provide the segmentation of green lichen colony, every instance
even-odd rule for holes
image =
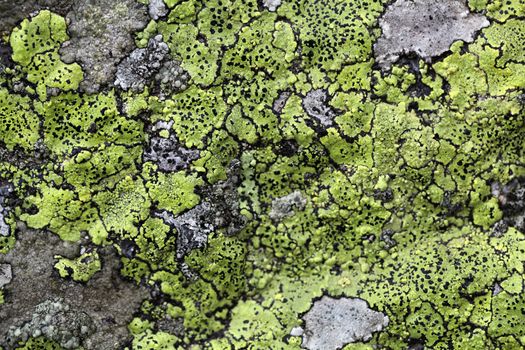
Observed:
[[[12,183],[16,199],[4,217],[11,231],[0,239],[0,252],[6,252],[14,245],[16,220],[73,242],[85,237],[98,246],[115,245],[121,257],[121,276],[155,291],[143,303],[128,327],[133,339],[129,349],[301,349],[302,337],[289,335],[293,327],[304,326],[301,318],[322,295],[360,298],[389,318],[389,325],[366,342],[348,344],[343,349],[403,349],[419,344],[430,349],[519,349],[525,347],[525,295],[524,291],[525,233],[518,225],[497,229],[507,214],[493,188],[525,177],[525,4],[521,1],[470,0],[470,10],[485,14],[492,25],[481,30],[473,43],[455,42],[448,53],[431,62],[412,56],[384,71],[374,64],[373,45],[382,33],[377,20],[385,10],[386,0],[286,0],[272,13],[254,0],[169,0],[169,13],[135,34],[137,47],[144,47],[159,33],[169,48],[169,54],[190,77],[185,88],[160,97],[153,83],[142,91],[124,91],[111,86],[91,95],[77,90],[84,74],[79,63],[64,64],[58,50],[68,37],[65,19],[45,9],[23,21],[3,41],[12,48],[12,66],[0,70],[0,183]],[[96,250],[71,259],[57,255],[55,268],[60,277],[84,283],[102,268]],[[169,143],[189,156],[169,170],[148,149],[154,143]],[[57,349],[59,345],[38,337],[19,343],[21,349]],[[168,318],[183,324],[178,332],[159,326]],[[283,197],[296,193],[296,202],[287,206]]]

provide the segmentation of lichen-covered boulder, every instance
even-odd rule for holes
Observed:
[[[7,349],[312,349],[519,349],[525,347],[524,309],[525,233],[525,9],[520,1],[470,0],[339,0],[94,0],[13,2],[13,11],[0,2],[0,66],[0,345]]]

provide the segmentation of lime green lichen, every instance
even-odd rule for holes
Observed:
[[[68,277],[78,282],[86,282],[97,272],[101,270],[101,260],[96,252],[91,253],[85,253],[74,259],[70,259],[60,256],[54,256],[57,261],[54,267],[62,278]]]
[[[124,145],[131,145],[141,143],[144,138],[140,129],[141,123],[119,115],[117,108],[117,103],[114,92],[106,94],[79,96],[73,93],[64,94],[54,97],[43,103],[37,103],[35,108],[44,118],[43,128],[45,144],[51,152],[62,156],[71,153],[73,149],[99,147],[109,143],[114,143]]]
[[[0,141],[4,144],[6,148],[11,150],[17,146],[29,151],[31,151],[39,137],[38,131],[39,129],[39,118],[31,109],[31,101],[29,97],[23,96],[19,96],[12,94],[6,89],[0,88],[0,112],[2,116],[2,122],[0,125]]]
[[[184,24],[168,24],[163,22],[158,24],[158,32],[162,34],[171,51],[172,56],[182,60],[182,66],[190,75],[196,84],[211,85],[214,80],[217,73],[218,65],[218,52],[204,43],[201,43],[198,39],[199,30],[192,23]]]
[[[144,177],[147,181],[146,186],[149,196],[154,199],[158,208],[162,210],[168,210],[176,215],[184,211],[193,207],[199,203],[199,197],[194,192],[194,188],[198,185],[202,184],[202,180],[193,177],[189,177],[181,172],[170,174],[164,174],[160,173],[157,178],[150,178],[151,175],[156,173],[155,167],[148,167]]]
[[[65,19],[49,11],[45,10],[38,13],[39,14],[30,20],[26,19],[21,23],[20,27],[14,29],[11,34],[10,39],[10,43],[13,50],[13,60],[23,66],[29,65],[33,59],[34,56],[56,48],[60,44],[68,39],[66,31],[66,24]]]
[[[218,128],[222,125],[225,114],[225,106],[222,100],[222,92],[220,88],[214,88],[207,90],[192,87],[185,91],[166,103],[166,109],[167,117],[172,118],[175,122],[174,128],[181,141],[188,147],[194,147],[203,148],[205,139],[214,128]]]
[[[322,295],[362,298],[375,310],[389,316],[389,325],[365,343],[348,344],[344,349],[405,349],[414,344],[434,349],[518,349],[525,343],[523,286],[525,235],[513,226],[500,233],[497,226],[506,219],[503,198],[495,196],[493,186],[525,176],[523,152],[524,74],[522,10],[520,1],[470,0],[469,6],[495,20],[471,43],[456,42],[444,56],[431,62],[408,56],[383,72],[375,64],[372,47],[379,34],[377,22],[386,2],[284,0],[274,14],[253,1],[165,1],[171,11],[165,20],[152,21],[136,38],[140,46],[159,33],[170,47],[170,53],[191,76],[187,90],[160,99],[152,89],[139,94],[109,89],[90,96],[74,92],[82,75],[75,65],[63,65],[56,50],[67,37],[65,21],[47,10],[22,23],[9,37],[16,69],[0,73],[0,110],[8,122],[0,125],[0,139],[11,154],[0,162],[0,178],[16,184],[19,199],[8,222],[14,228],[13,215],[31,228],[46,229],[66,240],[90,239],[95,245],[114,244],[120,255],[122,276],[151,288],[153,297],[144,301],[137,317],[129,324],[133,349],[301,349],[301,336],[289,336],[293,327],[305,327],[302,317]],[[198,214],[176,227],[160,217],[163,212],[178,218],[200,210],[212,188],[219,188],[237,176],[233,199],[248,222],[240,232],[227,236],[219,222],[230,218],[214,218],[213,228]],[[162,171],[154,161],[144,161],[149,129],[160,122],[168,126],[158,134],[166,140],[174,136],[181,145],[199,154],[180,171]],[[55,266],[61,276],[84,282],[102,267],[94,252],[72,259],[61,257]],[[303,102],[309,92],[320,88],[328,97],[318,110],[329,109],[333,115],[326,125],[311,116]],[[45,157],[36,165],[21,167],[11,156],[19,150],[30,154],[38,143],[45,145]],[[275,216],[275,204],[292,193],[304,195],[304,205]],[[206,244],[177,255],[185,239],[192,239],[193,230],[206,237]],[[23,80],[36,84],[40,101],[26,96],[31,87],[16,91],[12,88]],[[167,318],[180,321],[182,331],[173,335],[159,325]],[[231,171],[233,160],[239,160],[238,174]],[[5,250],[15,242],[10,235]],[[59,88],[48,96],[47,88]]]
[[[134,179],[130,176],[124,177],[124,179],[117,183],[114,189],[98,193],[93,197],[93,201],[99,209],[100,214],[105,230],[116,233],[123,236],[131,235],[133,237],[138,234],[138,223],[148,218],[150,202],[145,188],[141,179]]]
[[[60,345],[53,341],[49,340],[44,337],[39,337],[37,338],[31,338],[26,342],[22,345],[16,348],[18,350],[31,350],[35,349],[50,350],[61,350],[63,349]]]
[[[66,26],[65,19],[49,11],[45,10],[40,12],[32,20],[27,19],[23,20],[19,27],[15,28],[11,34],[10,39],[10,43],[13,50],[12,60],[19,63],[28,81],[37,85],[37,89],[40,99],[44,100],[47,88],[58,88],[64,90],[73,90],[77,89],[80,82],[83,78],[83,73],[79,64],[66,64],[61,61],[58,51],[62,43],[68,39],[66,31]]]
[[[303,55],[306,61],[305,63],[308,68],[314,70],[319,66],[325,70],[339,70],[343,64],[361,62],[366,61],[371,52],[372,40],[366,26],[371,24],[377,19],[383,7],[379,1],[369,1],[365,3],[357,2],[338,2],[334,4],[328,1],[323,1],[316,3],[305,1],[284,2],[278,9],[277,13],[288,18],[294,26],[301,27],[300,38],[303,44]],[[332,35],[325,35],[319,34],[329,28]],[[356,20],[359,16],[361,20]],[[346,20],[351,18],[355,20]]]
[[[154,333],[148,330],[134,338],[133,342],[132,349],[151,350],[163,350],[182,349],[182,347],[177,347],[176,345],[180,340],[179,338],[168,333],[162,332]]]

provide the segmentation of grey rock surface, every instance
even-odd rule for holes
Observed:
[[[12,279],[12,272],[11,265],[9,264],[0,264],[0,288],[1,288],[10,283]]]
[[[281,0],[263,0],[263,6],[272,12],[276,11],[277,9],[281,4]]]
[[[305,206],[307,201],[303,194],[299,191],[295,191],[287,195],[273,200],[271,210],[269,215],[272,220],[278,221],[283,219],[294,214],[295,210],[303,210]]]
[[[279,95],[275,100],[272,107],[275,112],[280,114],[285,106],[288,99],[291,95],[291,92],[287,91],[282,91]]]
[[[240,164],[238,160],[234,160],[230,166],[227,180],[219,182],[207,189],[203,190],[203,197],[208,198],[193,208],[177,216],[165,211],[156,212],[156,216],[163,219],[166,223],[175,228],[177,232],[177,258],[181,263],[185,256],[195,249],[203,248],[207,243],[208,235],[216,229],[224,229],[226,234],[232,235],[243,229],[247,220],[240,212],[237,188],[239,181],[239,173]]]
[[[173,122],[161,122],[163,123],[158,123],[149,131],[150,137],[149,143],[144,152],[144,160],[153,162],[158,166],[160,170],[167,171],[179,171],[189,168],[192,161],[198,159],[200,152],[195,149],[190,149],[186,148],[180,143],[171,129]],[[165,130],[170,133],[168,138],[160,136],[159,132]]]
[[[158,217],[162,218],[166,223],[176,228],[177,233],[177,259],[182,259],[193,250],[196,249],[202,248],[206,245],[208,236],[215,228],[209,220],[212,208],[211,203],[204,202],[177,217],[166,211],[158,212]]]
[[[164,16],[168,13],[168,10],[163,0],[151,0],[149,1],[148,10],[149,14],[152,19],[156,20]]]
[[[57,342],[63,349],[76,349],[82,344],[83,340],[95,332],[95,328],[93,320],[85,313],[74,309],[62,299],[58,298],[44,301],[36,306],[30,316],[30,320],[26,322],[18,327],[14,326],[10,327],[6,337],[7,343],[11,346],[15,346],[18,341],[26,341],[30,337],[34,337],[43,336],[48,339]]]
[[[321,89],[316,89],[318,90],[313,90],[307,93],[303,100],[303,106],[307,114],[321,123],[324,127],[328,127],[332,126],[334,118],[336,114],[334,110],[328,105],[328,95],[326,91]]]
[[[6,198],[10,196],[13,192],[13,188],[11,184],[7,183],[3,184],[0,183],[0,235],[5,237],[10,235],[11,231],[10,227],[7,223],[5,218],[8,213],[8,208],[6,208]]]
[[[502,235],[507,229],[509,225],[523,232],[525,231],[525,178],[517,178],[504,185],[496,183],[493,184],[492,189],[492,193],[498,200],[501,208],[504,214],[502,220],[495,225],[494,229]]]
[[[12,278],[10,283],[4,287],[6,303],[0,307],[0,346],[6,346],[8,333],[15,337],[21,336],[25,325],[33,325],[33,314],[41,314],[40,309],[46,308],[55,315],[67,316],[57,310],[44,307],[51,301],[61,300],[61,303],[68,305],[70,311],[77,315],[84,313],[92,320],[95,331],[83,334],[80,326],[81,337],[77,337],[86,350],[111,350],[121,348],[129,339],[127,326],[142,300],[148,297],[149,293],[145,288],[139,287],[122,279],[119,274],[120,261],[113,247],[100,248],[99,254],[103,263],[102,270],[94,275],[89,282],[82,284],[60,278],[54,269],[55,254],[72,258],[79,255],[81,245],[89,242],[70,243],[61,241],[58,237],[48,232],[28,230],[21,225],[18,230],[18,238],[14,247],[5,255],[0,255],[0,264],[10,264],[12,268]],[[48,330],[40,329],[43,335],[52,334],[53,329]],[[11,325],[16,328],[9,331]],[[34,332],[38,329],[30,327]],[[19,332],[13,333],[19,327]]]
[[[135,49],[125,60],[120,63],[117,69],[115,84],[124,90],[141,91],[156,72],[160,70],[163,62],[169,53],[169,49],[167,44],[163,42],[161,34],[149,40],[147,47]]]
[[[20,20],[27,17],[33,12],[44,9],[48,9],[59,14],[64,15],[69,11],[71,7],[78,0],[0,0],[0,33],[7,32],[16,25],[17,25]]]
[[[381,313],[370,309],[364,300],[356,298],[345,298],[335,299],[324,295],[322,298],[314,302],[313,306],[304,316],[305,327],[302,346],[310,350],[334,350],[342,348],[344,345],[355,342],[369,340],[374,332],[380,331],[389,324],[388,317]]]
[[[389,6],[379,22],[382,30],[382,34],[375,44],[374,49],[377,61],[382,67],[388,67],[398,59],[400,55],[413,53],[427,60],[446,52],[454,41],[461,40],[468,42],[473,41],[476,32],[490,24],[483,15],[470,12],[464,0],[441,0],[437,1],[419,0],[398,0]]]
[[[2,213],[3,209],[1,205],[0,206],[0,236],[9,236],[10,232],[10,228],[7,224],[5,220],[4,214]]]
[[[156,85],[159,89],[159,94],[161,98],[169,97],[173,93],[175,93],[186,89],[190,78],[189,74],[181,68],[180,62],[172,60],[173,61],[166,61],[161,67],[158,72],[154,77]]]
[[[103,0],[85,0],[76,2],[72,9],[66,17],[69,22],[68,30],[70,35],[70,40],[64,43],[60,51],[62,60],[67,63],[77,62],[82,66],[85,76],[80,86],[82,90],[92,93],[96,92],[103,86],[113,82],[117,66],[135,47],[132,33],[145,27],[149,18],[146,7],[134,0],[107,1]]]

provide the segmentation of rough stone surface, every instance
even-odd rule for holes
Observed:
[[[200,152],[195,149],[190,149],[183,147],[177,139],[174,133],[170,130],[173,123],[169,123],[163,127],[160,125],[163,123],[157,123],[149,133],[151,136],[148,147],[145,149],[144,156],[144,161],[151,161],[158,165],[159,169],[166,171],[177,171],[187,169],[190,165],[192,161],[198,159]],[[162,131],[170,133],[167,138],[159,135]]]
[[[277,9],[281,4],[281,0],[263,0],[263,6],[272,12],[276,11]]]
[[[184,71],[179,62],[170,60],[164,63],[154,77],[156,85],[159,90],[160,97],[163,98],[169,97],[172,93],[181,91],[186,89],[190,78],[187,72]]]
[[[246,222],[246,218],[241,215],[239,211],[239,202],[238,195],[236,191],[238,180],[238,161],[233,161],[230,167],[229,176],[228,180],[219,182],[210,188],[205,190],[207,201],[204,201],[181,215],[176,216],[166,211],[158,212],[157,216],[161,218],[168,224],[174,227],[177,232],[177,259],[181,260],[194,249],[202,248],[206,245],[208,235],[216,229],[225,229],[227,234],[232,235],[240,231],[244,226]]]
[[[281,220],[289,216],[293,215],[295,210],[300,210],[304,209],[307,201],[300,191],[295,191],[285,196],[273,200],[271,210],[269,215],[272,220]]]
[[[36,11],[43,9],[49,9],[57,13],[64,15],[77,0],[0,0],[0,33],[9,31],[12,28],[21,20]]]
[[[281,112],[285,105],[287,101],[291,94],[291,93],[287,91],[284,91],[280,93],[278,97],[274,102],[273,106],[273,110],[277,113],[281,113]]]
[[[148,10],[149,14],[152,19],[156,20],[164,16],[168,13],[168,10],[163,0],[151,0],[149,1]]]
[[[505,232],[508,226],[511,226],[523,232],[525,231],[525,178],[517,178],[512,181],[504,185],[496,184],[493,185],[492,190],[493,195],[496,196],[503,211],[504,216],[501,222],[497,223],[495,230]]]
[[[0,263],[12,265],[12,282],[4,287],[7,292],[4,304],[0,306],[0,338],[8,342],[8,333],[18,340],[26,328],[28,335],[37,330],[38,321],[49,310],[52,318],[56,316],[55,326],[66,327],[74,327],[75,332],[82,328],[70,323],[80,315],[86,319],[91,319],[96,331],[90,331],[91,335],[84,334],[76,340],[87,349],[99,350],[110,350],[118,348],[128,340],[127,324],[131,319],[132,314],[139,304],[148,294],[145,290],[123,280],[118,276],[119,261],[112,249],[106,248],[100,252],[104,262],[102,271],[94,275],[88,283],[82,284],[61,279],[56,274],[53,268],[55,262],[54,255],[74,256],[79,253],[79,244],[63,242],[53,234],[39,231],[30,231],[22,227],[15,247],[5,255],[0,255]],[[64,314],[59,307],[48,308],[54,302],[60,299],[62,304],[67,304],[71,313]],[[45,337],[49,333],[50,339],[56,339],[52,328],[40,330]],[[20,334],[14,331],[20,326]],[[11,325],[16,327],[10,330]]]
[[[312,307],[304,316],[305,328],[302,346],[310,350],[334,350],[342,348],[345,344],[369,340],[374,332],[380,331],[389,324],[388,317],[381,313],[370,309],[365,301],[357,298],[347,298],[335,299],[324,295],[320,300],[314,302]]]
[[[2,208],[0,205],[0,236],[8,236],[10,232],[10,228],[9,227],[5,221],[4,215],[2,212]]]
[[[463,0],[428,1],[424,0],[398,0],[387,8],[385,13],[379,22],[382,30],[382,35],[375,44],[375,55],[379,64],[386,67],[397,60],[400,55],[414,53],[425,59],[437,56],[447,51],[452,43],[457,40],[462,40],[468,42],[472,41],[476,32],[484,27],[487,27],[490,23],[483,15],[471,13]]]
[[[303,105],[307,114],[311,117],[317,120],[322,126],[326,127],[330,127],[333,123],[333,119],[336,115],[334,110],[328,105],[328,97],[327,92],[321,89],[309,91],[303,100]]]
[[[26,341],[30,337],[35,337],[42,336],[48,339],[57,342],[63,349],[77,349],[85,339],[95,332],[95,327],[92,319],[85,313],[81,311],[75,310],[61,299],[57,298],[52,300],[46,300],[35,307],[30,316],[30,320],[24,323],[18,327],[14,326],[10,327],[6,337],[6,341],[9,346],[14,346],[19,341]]]
[[[132,33],[141,29],[146,25],[148,18],[146,7],[133,0],[114,1],[98,0],[77,1],[71,11],[66,15],[71,24],[67,27],[71,38],[63,44],[61,51],[62,60],[67,63],[79,62],[83,69],[85,75],[80,87],[86,91],[92,93],[113,81],[117,68],[118,63],[132,51],[135,45],[133,40]]]
[[[1,288],[10,283],[12,279],[12,272],[11,265],[9,264],[0,264],[0,288]]]
[[[12,185],[8,183],[4,184],[0,184],[0,235],[5,237],[10,235],[11,230],[5,219],[8,211],[6,207],[6,198],[12,195],[13,189]]]
[[[76,0],[65,16],[48,9],[31,14],[0,39],[0,198],[4,234],[0,235],[0,264],[12,266],[11,281],[0,289],[0,339],[46,334],[19,345],[29,350],[58,348],[53,331],[34,326],[33,315],[43,307],[54,316],[45,324],[70,334],[59,342],[67,347],[82,346],[85,350],[144,349],[300,349],[302,345],[326,349],[523,349],[525,328],[520,310],[525,309],[523,208],[525,81],[525,34],[523,1],[469,0],[463,17],[466,2],[294,0],[273,1],[253,0],[164,0],[170,13],[153,21],[148,13],[150,0]],[[66,320],[86,314],[97,329],[88,336]],[[388,55],[380,66],[374,46],[380,37]],[[390,24],[390,40],[381,34],[382,20]],[[114,85],[119,64],[126,86]],[[491,24],[476,35],[475,24],[484,24],[484,15]],[[50,307],[57,300],[71,311]],[[473,38],[470,44],[460,39],[458,33]],[[392,24],[395,13],[407,19]],[[438,40],[447,51],[434,50]],[[338,301],[322,295],[347,296]],[[68,44],[75,54],[66,55]],[[26,14],[15,0],[13,6]]]
[[[153,76],[161,67],[162,63],[169,53],[168,45],[162,41],[162,36],[160,35],[150,39],[146,48],[135,49],[124,61],[119,64],[116,75],[115,85],[116,85],[125,90],[131,89],[135,91],[141,91]]]
[[[203,248],[206,244],[208,235],[216,228],[209,222],[212,214],[212,207],[210,203],[204,202],[191,209],[185,213],[176,217],[165,211],[158,214],[159,217],[169,224],[176,228],[177,234],[177,258],[182,259],[190,252],[195,249]]]

